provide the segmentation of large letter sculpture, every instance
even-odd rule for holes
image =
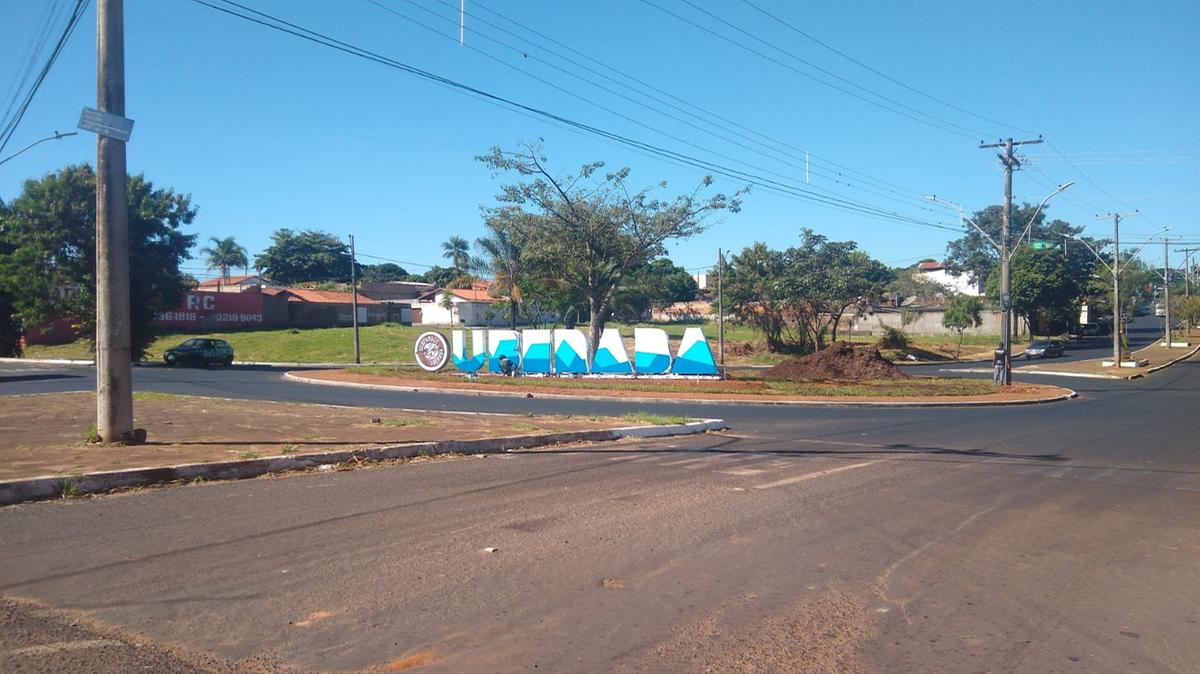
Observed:
[[[486,340],[486,332],[482,330],[472,330],[472,355],[468,358],[465,352],[465,330],[453,330],[452,335],[452,358],[456,367],[463,372],[473,373],[482,368],[487,357]]]
[[[715,375],[719,373],[709,345],[701,329],[696,327],[686,328],[679,348],[672,372],[676,374],[689,375]]]
[[[528,374],[550,374],[552,365],[551,354],[551,330],[541,329],[527,329],[522,332],[521,364],[524,372]]]
[[[602,331],[592,365],[591,372],[595,374],[632,374],[632,369],[624,343],[618,331],[607,327]]]
[[[502,373],[499,360],[502,355],[507,357],[511,362],[514,369],[520,365],[520,348],[521,334],[514,330],[488,329],[488,343],[489,371],[494,374]]]
[[[585,374],[589,372],[587,359],[588,349],[588,339],[582,332],[576,329],[569,329],[559,330],[555,329],[553,333],[554,372],[558,374]]]
[[[665,330],[654,328],[634,328],[635,367],[637,374],[663,374],[670,371],[672,361],[669,348],[669,339]]]

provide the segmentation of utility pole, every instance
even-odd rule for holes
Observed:
[[[1000,247],[1002,320],[1004,363],[1003,385],[1007,386],[1011,385],[1012,319],[1010,268],[1011,253],[1010,248],[1010,237],[1012,206],[1012,175],[1014,168],[1020,168],[1020,161],[1014,156],[1013,147],[1020,145],[1043,143],[1042,137],[1030,140],[1014,141],[1011,137],[997,143],[989,144],[980,144],[980,149],[1003,148],[1004,152],[998,156],[1005,168],[1003,215]]]
[[[1113,323],[1113,366],[1119,368],[1121,360],[1121,342],[1120,337],[1123,326],[1121,322],[1119,276],[1121,268],[1119,240],[1119,223],[1122,218],[1137,215],[1136,211],[1129,214],[1113,213],[1102,216],[1097,215],[1095,219],[1106,219],[1111,216],[1113,220],[1113,260],[1111,269],[1113,276],[1113,297],[1112,301]]]
[[[1175,252],[1179,252],[1184,254],[1184,269],[1185,291],[1185,296],[1190,297],[1190,285],[1191,267],[1190,258],[1191,254],[1200,250],[1200,248],[1191,248],[1175,249]]]
[[[718,344],[718,360],[721,367],[722,376],[724,376],[724,323],[723,300],[723,270],[724,264],[723,251],[719,247],[718,252],[717,277],[718,326],[719,335]]]
[[[358,315],[358,303],[355,248],[354,235],[349,235],[351,258],[352,313],[353,338],[354,348],[354,363],[359,365],[361,360],[360,347],[360,341]]]
[[[126,146],[124,141],[103,135],[97,135],[96,187],[97,212],[96,233],[96,338],[97,434],[106,443],[133,440],[129,257],[128,243]],[[125,117],[123,0],[97,0],[97,107],[100,112]]]
[[[1164,250],[1164,266],[1163,270],[1164,288],[1164,322],[1165,344],[1166,348],[1170,351],[1172,343],[1171,318],[1170,307],[1170,277],[1169,252],[1169,241],[1165,236],[1163,240]]]

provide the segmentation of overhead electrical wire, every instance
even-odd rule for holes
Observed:
[[[976,140],[994,135],[951,122],[911,107],[844,78],[766,41],[724,20],[686,0],[686,4],[765,45],[836,80],[863,91],[880,100],[876,100],[850,90],[795,67],[763,52],[700,24],[651,0],[639,0],[643,3],[717,38],[813,81],[890,112],[961,137]]]
[[[899,213],[863,203],[817,193],[799,186],[785,183],[658,146],[568,118],[418,68],[245,6],[231,0],[192,0],[192,2],[276,31],[411,74],[472,96],[498,103],[510,108],[527,112],[654,155],[665,159],[677,161],[712,173],[759,186],[770,191],[874,218],[957,232],[961,232],[960,228]]]
[[[1003,122],[981,115],[938,97],[895,78],[844,52],[800,29],[791,23],[764,9],[750,0],[739,0],[744,4],[819,46],[892,83],[929,100],[980,120],[1001,127],[1033,134],[1038,132],[1008,123]]]
[[[893,201],[899,201],[908,207],[936,214],[940,211],[929,208],[924,197],[909,196],[886,188],[867,187],[843,178],[841,174],[831,175],[820,169],[806,168],[801,157],[782,157],[748,146],[721,133],[707,129],[600,84],[588,78],[558,66],[536,56],[531,56],[520,48],[477,31],[473,33],[522,55],[526,59],[534,60],[637,105],[702,132],[719,138],[736,146],[798,170],[804,170],[835,183]],[[464,45],[471,50],[575,98],[632,123],[728,161],[747,166],[785,180],[793,180],[793,176],[768,170],[700,145],[641,122],[581,95],[561,87],[472,45]],[[364,0],[368,3],[448,40],[457,42],[456,38],[383,4],[377,0]],[[458,25],[458,20],[440,15],[412,0],[404,1],[440,19]],[[844,196],[819,186],[811,188],[840,196]],[[708,124],[714,124],[685,111],[683,112]],[[735,134],[757,143],[762,144],[743,134]],[[883,192],[890,192],[902,198],[898,199]],[[615,84],[637,91],[614,80]],[[651,98],[662,103],[660,98]]]
[[[15,113],[0,126],[0,153],[1,155],[22,120],[32,101],[58,57],[61,53],[83,14],[89,0],[77,0],[67,24],[50,54]]]

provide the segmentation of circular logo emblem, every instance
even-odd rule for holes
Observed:
[[[425,371],[434,372],[443,368],[449,360],[449,346],[446,339],[442,334],[435,332],[424,332],[417,338],[414,348],[414,353],[417,364]]]

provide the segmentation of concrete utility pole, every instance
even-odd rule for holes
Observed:
[[[1169,241],[1165,236],[1163,240],[1164,250],[1164,266],[1163,270],[1164,288],[1164,322],[1165,344],[1166,348],[1170,351],[1172,342],[1171,318],[1170,305],[1170,276],[1169,253]]]
[[[1175,252],[1179,252],[1184,254],[1184,266],[1185,296],[1190,298],[1190,285],[1191,267],[1190,258],[1191,254],[1200,250],[1200,248],[1185,248],[1181,249],[1175,249]]]
[[[1111,216],[1113,220],[1113,261],[1111,269],[1113,276],[1113,330],[1112,334],[1113,358],[1114,367],[1120,367],[1121,358],[1120,337],[1122,329],[1120,306],[1120,297],[1119,276],[1122,266],[1120,260],[1119,233],[1119,223],[1122,218],[1138,214],[1136,212],[1129,214],[1113,213],[1102,216],[1096,216],[1096,219],[1106,219]]]
[[[1003,215],[1000,247],[1002,320],[1004,363],[1003,385],[1011,386],[1012,316],[1010,272],[1010,237],[1012,206],[1012,175],[1014,168],[1020,168],[1020,161],[1014,156],[1013,147],[1020,145],[1043,143],[1043,138],[1015,141],[1011,138],[992,144],[980,144],[980,149],[995,148],[1003,148],[1004,152],[998,155],[1005,168]]]
[[[358,306],[357,287],[356,262],[354,236],[349,234],[351,258],[352,311],[353,340],[354,346],[354,364],[360,364],[360,341],[358,315]]]
[[[723,300],[723,273],[724,263],[723,252],[719,247],[718,252],[717,281],[718,322],[719,326],[718,356],[718,360],[722,370],[722,377],[724,374],[723,368],[725,363],[724,354],[724,323]]]
[[[97,433],[105,443],[132,440],[133,426],[131,356],[130,296],[127,203],[126,142],[102,135],[97,135],[96,197],[97,201],[96,246],[96,331]],[[123,0],[97,0],[97,106],[100,111],[124,117],[125,112],[123,21]]]

